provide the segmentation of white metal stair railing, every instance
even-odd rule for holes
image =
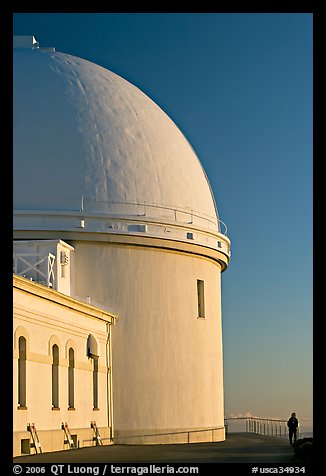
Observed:
[[[26,277],[30,277],[28,275],[33,278],[33,272],[36,277],[35,281],[44,283],[49,287],[54,287],[55,281],[55,271],[54,267],[56,256],[49,252],[46,256],[42,255],[33,253],[18,253],[13,255],[13,272],[18,275]]]
[[[64,423],[63,422],[61,428],[64,430],[66,438],[65,443],[67,443],[68,444],[70,449],[77,449],[74,441],[71,435],[70,430],[68,426],[67,422]]]
[[[94,432],[94,436],[93,440],[96,442],[96,446],[103,446],[103,442],[99,432],[99,430],[97,426],[95,421],[91,421],[91,427],[93,428]]]
[[[32,447],[36,448],[35,449],[35,453],[37,454],[42,453],[41,443],[40,442],[36,428],[34,423],[28,423],[27,428],[27,430],[31,433],[33,444],[32,442]]]

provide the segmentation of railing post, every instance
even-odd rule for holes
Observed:
[[[55,258],[57,257],[51,253],[48,254],[47,263],[47,285],[49,288],[51,283],[51,287],[55,288],[55,280],[56,278],[54,268]],[[52,278],[52,282],[51,280]]]
[[[50,255],[49,253],[47,260],[47,284],[48,288],[50,284],[50,278],[51,268]]]

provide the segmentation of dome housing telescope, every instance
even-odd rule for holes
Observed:
[[[79,57],[59,52],[52,48],[42,48],[34,37],[18,37],[14,42],[14,240],[63,240],[74,249],[71,290],[77,296],[85,296],[112,309],[118,317],[112,332],[112,407],[114,440],[119,443],[170,443],[190,441],[220,441],[225,438],[224,425],[221,304],[221,274],[228,266],[231,252],[225,226],[219,217],[211,187],[203,167],[188,140],[165,112],[141,90],[113,72]]]

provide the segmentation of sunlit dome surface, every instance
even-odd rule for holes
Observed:
[[[143,216],[153,222],[165,222],[182,221],[215,231],[219,230],[217,213],[209,182],[198,158],[188,141],[169,117],[151,99],[130,83],[109,70],[80,58],[46,49],[18,48],[14,50],[14,209],[44,213],[57,211],[62,213],[77,210],[110,216]]]

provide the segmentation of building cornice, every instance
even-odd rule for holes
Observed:
[[[46,299],[55,303],[72,309],[75,311],[85,314],[90,317],[102,320],[108,323],[114,323],[117,318],[117,315],[95,306],[85,303],[65,294],[61,293],[46,286],[18,275],[14,274],[13,277],[13,287],[20,290],[37,296],[41,298]]]

